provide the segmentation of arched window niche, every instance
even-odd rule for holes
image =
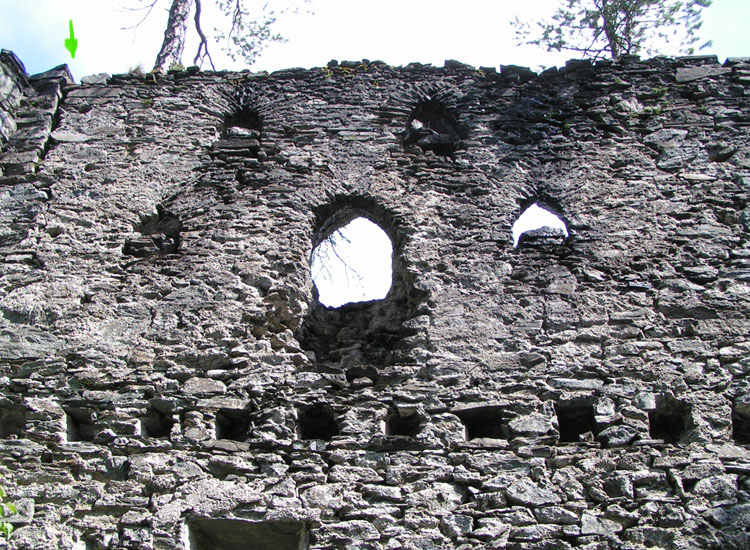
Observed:
[[[393,247],[391,239],[377,223],[365,215],[352,211],[353,218],[330,232],[314,247],[311,257],[311,277],[316,290],[319,302],[328,307],[337,308],[349,303],[366,302],[385,299],[392,286],[392,261]]]
[[[223,160],[231,159],[239,157],[258,158],[261,151],[261,140],[263,125],[263,117],[257,109],[239,107],[225,117],[220,138],[212,146],[210,154]]]
[[[315,368],[341,370],[348,382],[368,378],[377,384],[380,366],[414,362],[414,346],[404,343],[418,337],[422,332],[406,322],[421,313],[427,297],[426,292],[415,284],[415,271],[408,269],[404,252],[407,235],[414,231],[401,213],[392,211],[373,198],[359,195],[337,195],[330,202],[314,208],[309,277],[309,310],[296,336],[304,349],[313,353]],[[348,226],[352,222],[384,232],[379,238],[388,242],[378,245],[346,237],[367,256],[377,256],[375,248],[382,247],[378,268],[383,279],[373,295],[362,294],[331,300],[326,296],[316,264],[317,249],[326,241],[343,239],[333,235],[340,229]],[[343,279],[333,282],[334,286],[346,286],[347,268],[341,267],[339,272]],[[359,284],[355,275],[348,273],[349,283]]]
[[[559,211],[543,199],[529,200],[517,219],[513,224],[512,229],[513,246],[517,248],[529,246],[554,245],[563,245],[569,237],[568,227]]]
[[[437,99],[428,96],[417,104],[412,110],[407,127],[403,135],[404,145],[415,144],[421,148],[424,152],[431,151],[437,155],[450,156],[458,149],[464,136],[460,125],[456,117],[444,103]]]
[[[223,138],[252,138],[260,140],[263,124],[263,119],[261,115],[257,110],[249,108],[239,108],[226,117],[224,127]]]

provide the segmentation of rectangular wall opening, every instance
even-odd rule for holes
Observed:
[[[24,437],[26,420],[25,417],[25,410],[21,406],[17,407],[9,407],[0,409],[0,438],[11,438]]]
[[[85,408],[70,408],[66,410],[66,424],[67,440],[71,442],[78,441],[92,442],[96,434],[96,428],[95,424],[97,417],[96,413],[92,410]]]
[[[216,414],[216,422],[215,426],[217,439],[224,439],[244,442],[250,438],[251,421],[250,420],[250,411],[245,409],[220,409]]]
[[[560,442],[580,442],[584,440],[584,435],[590,433],[595,437],[597,433],[597,425],[595,419],[595,411],[591,400],[578,400],[572,401],[562,402],[555,404],[555,410],[558,422],[558,426],[560,438]]]
[[[668,444],[673,444],[679,442],[684,435],[687,429],[687,422],[689,410],[686,404],[670,396],[660,396],[657,400],[657,404],[656,408],[648,413],[649,417],[649,431],[651,439],[658,439],[663,441]]]
[[[470,440],[483,438],[496,439],[510,439],[510,431],[507,424],[508,420],[503,413],[503,409],[499,406],[490,405],[468,408],[454,409],[453,412],[460,419],[464,426],[466,439]]]
[[[317,439],[322,440],[330,440],[335,436],[339,435],[339,428],[333,410],[329,405],[323,404],[314,404],[298,409],[298,434],[300,439],[307,440]]]
[[[158,410],[151,405],[147,411],[145,416],[140,419],[141,423],[141,432],[144,437],[159,438],[168,438],[175,421],[169,411],[162,411]]]
[[[188,522],[186,538],[184,545],[185,550],[307,550],[309,546],[308,530],[305,525],[299,522],[286,522],[282,521],[262,522],[233,519],[209,518],[196,518]]]
[[[386,435],[391,436],[395,436],[416,437],[420,430],[421,426],[421,419],[418,413],[414,410],[394,410],[386,417],[385,430]]]
[[[750,445],[750,402],[742,402],[735,400],[733,404],[732,417],[732,423],[733,437],[736,442],[740,444]]]

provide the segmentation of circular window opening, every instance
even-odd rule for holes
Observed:
[[[525,233],[530,235],[534,232],[545,232],[543,236],[548,238],[557,236],[563,240],[568,237],[568,231],[565,222],[557,215],[544,208],[540,207],[536,202],[525,210],[512,226],[512,232],[514,247],[518,247],[522,237]]]
[[[358,217],[333,232],[314,249],[311,258],[311,277],[318,292],[319,302],[328,307],[339,307],[348,303],[359,302],[383,299],[389,292],[392,282],[392,242],[380,226],[364,217]]]

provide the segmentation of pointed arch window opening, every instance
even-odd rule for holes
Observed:
[[[524,234],[532,232],[546,229],[559,234],[563,241],[568,238],[569,234],[566,224],[559,215],[554,212],[538,201],[526,208],[512,226],[513,247],[517,248],[521,243],[521,239]]]
[[[337,308],[350,303],[365,302],[384,299],[388,294],[392,285],[392,263],[393,245],[391,239],[379,225],[364,216],[358,216],[332,232],[315,247],[311,256],[311,276],[318,293],[318,300],[326,307]]]

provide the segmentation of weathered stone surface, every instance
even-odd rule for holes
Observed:
[[[604,447],[611,447],[623,446],[632,442],[638,434],[638,430],[633,427],[625,425],[620,425],[616,426],[611,426],[603,430],[596,435],[596,439],[601,442]]]
[[[553,504],[558,504],[561,500],[559,496],[550,490],[541,487],[529,480],[522,479],[512,484],[506,491],[506,495],[509,501],[516,504],[533,507],[543,506]]]
[[[539,75],[515,66],[479,71],[451,61],[442,69],[418,64],[400,68],[367,62],[332,63],[323,70],[295,69],[268,74],[179,71],[163,75],[117,75],[74,86],[64,66],[30,78],[9,54],[0,54],[0,257],[0,478],[11,498],[24,506],[12,544],[34,550],[187,550],[192,541],[226,547],[244,529],[300,535],[303,548],[422,549],[545,548],[745,548],[750,454],[750,312],[748,231],[750,70],[746,59],[720,64],[710,58],[575,62]],[[392,288],[385,300],[328,308],[321,305],[310,277],[310,251],[333,231],[360,214],[380,224],[394,243]],[[512,223],[535,200],[561,214],[569,234],[541,229],[513,244]]]
[[[583,513],[581,520],[581,535],[600,535],[609,536],[619,532],[622,530],[622,526],[615,522],[607,519],[595,516],[589,513]]]

